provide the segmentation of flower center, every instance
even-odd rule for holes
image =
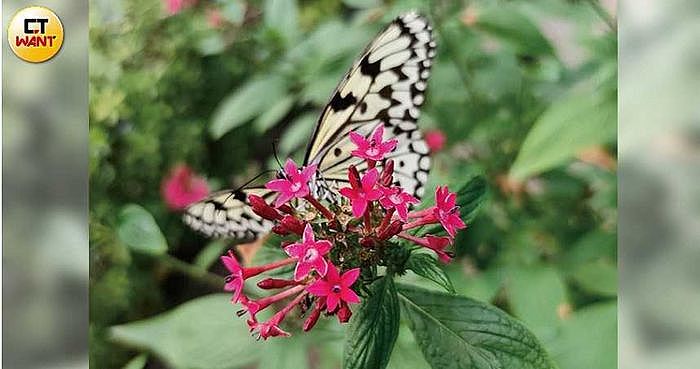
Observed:
[[[338,294],[336,293],[340,293],[342,289],[340,285],[336,284],[337,285],[334,285],[331,289],[332,292]]]
[[[304,257],[304,261],[310,261],[314,260],[318,257],[318,253],[319,254],[317,250],[313,248],[311,248],[307,250],[305,255]]]
[[[373,146],[368,149],[367,148],[366,154],[370,156],[375,156],[379,154],[379,150],[375,147]]]
[[[394,204],[400,204],[401,202],[401,197],[398,195],[400,194],[393,194],[388,197],[390,201]]]
[[[300,190],[302,186],[303,185],[299,182],[293,182],[293,184],[291,186],[291,190],[292,192],[296,192]]]

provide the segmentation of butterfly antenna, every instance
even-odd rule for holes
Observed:
[[[280,160],[279,159],[277,149],[277,145],[278,139],[274,139],[272,143],[273,150],[273,154],[274,156],[276,161],[281,169],[283,169],[283,165],[282,165]]]
[[[276,170],[267,170],[263,171],[248,181],[237,189],[238,190],[240,190],[247,187],[249,185],[264,175],[272,172],[276,172]]]

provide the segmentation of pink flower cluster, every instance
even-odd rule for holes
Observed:
[[[380,124],[368,137],[352,132],[350,138],[357,147],[351,154],[366,161],[369,169],[362,174],[353,166],[349,167],[348,180],[349,186],[338,190],[344,200],[339,204],[325,205],[315,198],[309,186],[316,172],[316,165],[299,168],[291,159],[284,164],[283,178],[270,181],[266,187],[279,193],[273,205],[252,194],[248,199],[253,211],[262,217],[274,222],[273,232],[298,241],[283,241],[281,245],[288,258],[265,265],[247,268],[240,266],[233,253],[221,258],[229,273],[224,289],[233,293],[232,302],[241,304],[243,308],[238,315],[248,314],[248,324],[252,332],[264,339],[271,337],[290,335],[279,326],[288,314],[297,306],[308,313],[302,326],[304,331],[312,329],[321,315],[336,316],[341,323],[347,322],[352,314],[350,305],[360,302],[359,292],[375,279],[378,265],[390,270],[401,271],[406,258],[393,257],[407,253],[407,247],[396,241],[400,238],[435,252],[441,261],[449,262],[452,256],[444,249],[452,243],[457,231],[465,227],[456,204],[456,194],[443,187],[438,187],[435,194],[435,206],[412,212],[410,207],[419,203],[418,199],[399,186],[394,185],[393,161],[384,159],[396,148],[396,140],[383,141],[383,128]],[[295,265],[293,274],[287,278],[264,278],[256,284],[263,289],[279,289],[278,293],[255,300],[244,294],[243,287],[247,279],[291,264]],[[413,235],[410,231],[429,224],[441,224],[449,236]],[[263,322],[258,321],[257,313],[273,305],[282,306],[272,317]]]

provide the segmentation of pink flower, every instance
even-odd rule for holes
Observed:
[[[437,255],[440,261],[446,264],[452,260],[452,256],[445,252],[444,249],[451,244],[451,239],[447,237],[439,237],[431,235],[427,235],[426,238],[427,243],[426,247],[434,251]]]
[[[451,242],[451,238],[447,237],[439,237],[431,235],[427,235],[426,237],[417,237],[404,232],[403,233],[399,233],[399,237],[403,238],[421,246],[425,247],[435,252],[440,260],[444,263],[449,263],[453,257],[444,250]]]
[[[293,278],[297,281],[304,279],[313,269],[322,277],[326,275],[328,268],[328,264],[323,256],[329,252],[332,246],[331,242],[324,240],[316,241],[313,230],[310,224],[306,224],[303,234],[303,238],[301,243],[294,243],[289,245],[284,248],[285,252],[290,256],[298,259]]]
[[[196,4],[196,0],[164,0],[168,14],[173,15],[177,14],[184,9],[192,6]]]
[[[326,276],[322,279],[318,280],[308,287],[308,292],[319,297],[326,296],[327,310],[330,313],[334,312],[341,302],[352,303],[359,303],[360,300],[356,293],[350,288],[358,278],[360,273],[360,269],[356,268],[349,270],[341,275],[333,264],[329,264]]]
[[[385,142],[382,142],[384,130],[383,124],[379,124],[372,133],[369,140],[360,134],[353,131],[349,135],[350,139],[358,148],[350,153],[353,155],[365,159],[375,161],[379,161],[383,160],[385,156],[396,148],[398,140],[392,139]]]
[[[376,168],[368,170],[359,182],[357,179],[358,175],[356,169],[351,166],[349,176],[351,187],[341,188],[339,191],[342,195],[350,199],[352,207],[352,212],[355,217],[361,217],[367,208],[369,202],[377,200],[382,197],[382,192],[377,186],[377,182],[379,174]]]
[[[441,130],[435,129],[437,130],[432,130],[425,132],[424,137],[426,144],[430,150],[430,151],[434,153],[442,150],[444,146],[446,141],[446,137]]]
[[[183,209],[189,205],[206,197],[209,192],[209,188],[206,180],[201,177],[195,175],[191,169],[187,165],[181,164],[174,167],[170,172],[168,176],[164,178],[161,184],[161,195],[166,205],[173,210],[179,210]]]
[[[270,337],[285,336],[291,336],[288,332],[282,330],[279,326],[289,312],[304,299],[307,293],[305,290],[296,297],[286,306],[281,310],[275,314],[267,321],[263,323],[259,323],[255,317],[252,317],[247,321],[251,331],[256,331],[259,335],[259,337],[265,340]]]
[[[284,167],[284,174],[286,178],[282,179],[276,179],[271,181],[266,184],[266,188],[279,192],[275,203],[275,207],[279,207],[291,199],[296,198],[302,198],[310,194],[308,183],[310,182],[316,171],[316,165],[314,164],[300,170],[294,162],[290,159],[288,159]]]
[[[433,214],[439,221],[450,236],[454,238],[457,230],[465,228],[466,226],[460,216],[459,208],[456,204],[456,194],[449,192],[447,186],[437,186],[435,194],[435,202],[436,204],[433,210]]]
[[[241,267],[238,261],[230,250],[227,256],[222,256],[221,261],[230,273],[226,278],[226,282],[224,288],[225,291],[234,292],[231,301],[234,303],[240,302],[244,281],[249,278],[264,272],[281,267],[295,261],[295,259],[291,258],[285,259],[265,265],[249,268]]]
[[[379,201],[382,207],[388,210],[392,208],[396,210],[401,220],[406,221],[408,213],[408,208],[410,204],[415,204],[420,203],[418,199],[404,191],[401,187],[396,187],[386,188],[386,187],[382,189],[383,197]]]
[[[251,300],[247,298],[241,299],[241,303],[245,311],[249,313],[251,317],[255,317],[257,313],[263,310],[272,304],[279,301],[296,294],[304,290],[306,286],[299,285],[280,292],[274,295],[269,296],[256,300]]]

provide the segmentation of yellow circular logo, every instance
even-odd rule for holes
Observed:
[[[62,45],[64,36],[62,23],[55,13],[47,8],[39,6],[32,6],[22,9],[17,12],[9,23],[8,32],[8,42],[13,52],[20,58],[26,61],[34,63],[40,63],[48,60],[54,57],[59,51]]]

